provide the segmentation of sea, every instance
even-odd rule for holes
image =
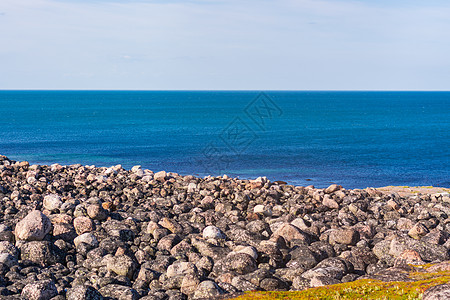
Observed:
[[[137,165],[155,171],[165,170],[183,175],[212,176],[226,175],[248,180],[263,176],[273,181],[284,181],[289,184],[305,186],[310,185],[320,188],[336,183],[348,188],[380,187],[389,185],[408,186],[432,186],[450,187],[450,92],[283,91],[14,91],[2,90],[0,94],[0,153],[18,161],[26,160],[33,164],[77,164],[103,166],[122,165],[125,169]]]

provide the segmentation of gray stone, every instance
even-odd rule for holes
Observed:
[[[316,276],[310,279],[310,286],[313,287],[318,287],[327,285],[338,284],[342,282],[334,278],[326,276]]]
[[[6,253],[10,254],[16,258],[20,257],[19,256],[19,250],[11,243],[7,241],[1,241],[0,244],[0,253]]]
[[[212,299],[222,294],[221,290],[215,282],[207,280],[202,282],[197,286],[197,290],[195,292],[193,296],[193,299]]]
[[[226,256],[231,251],[227,248],[223,247],[218,247],[214,246],[203,240],[202,240],[194,238],[191,241],[192,245],[196,248],[201,255],[210,257],[214,260],[219,260]]]
[[[18,222],[15,228],[15,236],[17,240],[38,241],[44,239],[45,235],[49,233],[51,229],[51,222],[49,218],[40,211],[34,210],[28,214],[25,218]]]
[[[67,299],[68,300],[103,300],[103,296],[94,288],[90,286],[84,285],[78,285],[68,290],[66,295]]]
[[[106,221],[102,224],[102,226],[106,231],[109,236],[116,237],[120,238],[123,241],[130,241],[134,239],[134,232],[123,222],[118,221],[118,220],[111,219]]]
[[[0,263],[2,263],[9,267],[10,268],[13,266],[18,264],[18,262],[17,258],[8,253],[0,253]]]
[[[302,274],[302,277],[306,278],[311,279],[318,276],[324,276],[333,278],[339,280],[348,272],[347,266],[343,260],[339,258],[328,258],[319,263],[317,266],[310,270],[309,270]]]
[[[421,239],[422,242],[427,243],[438,245],[442,245],[446,243],[446,242],[449,238],[449,233],[445,231],[435,229],[433,230],[422,238]]]
[[[422,300],[445,300],[450,299],[450,284],[446,283],[448,284],[443,284],[432,287],[426,290],[424,293]]]
[[[246,274],[252,272],[257,269],[257,265],[255,259],[254,261],[253,257],[245,253],[231,253],[224,259],[223,263],[226,270],[230,271],[234,271],[238,273],[239,274]]]
[[[444,246],[425,243],[411,238],[403,237],[395,237],[390,243],[389,254],[395,257],[399,256],[406,250],[414,250],[419,253],[423,260],[430,261],[444,261],[450,258],[448,251]]]
[[[184,294],[188,295],[189,296],[194,294],[197,289],[198,285],[200,284],[200,280],[198,276],[194,274],[188,274],[184,276],[183,277],[181,284],[180,291]]]
[[[100,203],[96,203],[88,205],[86,210],[89,217],[92,219],[101,221],[106,219],[107,217],[107,210],[104,209]]]
[[[73,224],[77,234],[80,235],[87,232],[91,232],[95,230],[95,225],[91,219],[87,217],[81,216],[74,218]]]
[[[78,236],[73,241],[76,247],[78,247],[79,244],[84,243],[89,245],[94,248],[98,246],[99,244],[96,238],[93,233],[88,232]]]
[[[166,236],[165,236],[158,242],[157,247],[157,248],[161,250],[165,250],[170,251],[174,246],[178,244],[181,240],[180,236],[176,234],[170,234]]]
[[[123,300],[135,300],[139,299],[139,295],[136,290],[130,287],[116,284],[108,284],[100,289],[99,291],[103,297],[110,297],[114,299]]]
[[[303,277],[301,276],[295,276],[292,282],[292,288],[295,290],[299,291],[304,290],[310,288],[310,281],[312,280]]]
[[[27,260],[40,265],[43,266],[54,263],[58,260],[53,251],[49,242],[45,241],[32,241],[24,244],[20,246],[21,254],[21,260]]]
[[[235,276],[232,280],[231,284],[240,291],[252,291],[260,289],[255,285],[249,281],[245,279],[241,276]]]
[[[380,259],[384,259],[387,256],[389,256],[389,252],[391,243],[392,242],[388,240],[384,240],[375,244],[372,250],[375,255]]]
[[[309,250],[308,246],[295,246],[289,253],[291,258],[289,262],[285,266],[289,268],[302,269],[305,271],[314,267],[317,263],[317,261],[312,251]]]
[[[289,289],[289,285],[285,282],[277,278],[266,278],[262,279],[259,285],[260,288],[266,291],[285,291]]]
[[[137,280],[143,281],[144,282],[148,284],[149,283],[153,280],[158,278],[159,275],[158,275],[156,271],[152,269],[150,264],[149,263],[145,263],[141,265],[137,278]]]
[[[137,267],[136,263],[129,257],[125,255],[119,255],[121,256],[113,257],[107,261],[107,268],[108,270],[113,272],[118,275],[126,276],[127,277],[131,280],[133,277],[135,270],[136,272]]]
[[[40,281],[32,283],[27,284],[23,289],[21,295],[22,298],[29,300],[48,300],[58,295],[58,292],[54,283],[50,280],[42,280],[44,281]]]
[[[192,273],[195,274],[197,273],[197,269],[195,265],[193,263],[189,262],[185,262],[179,261],[180,262],[176,262],[169,266],[166,273],[167,277],[173,277],[182,276],[188,273]]]
[[[408,231],[414,226],[414,222],[412,220],[405,218],[400,218],[397,220],[397,224],[396,226],[398,230],[401,230]]]
[[[258,258],[258,253],[256,249],[254,247],[250,246],[237,246],[233,251],[233,252],[238,253],[245,253],[251,256],[256,261]]]

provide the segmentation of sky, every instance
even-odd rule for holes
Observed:
[[[348,0],[192,0],[188,1],[90,0],[0,0],[0,89],[110,89],[133,90],[450,90],[450,1],[382,0],[378,1]]]

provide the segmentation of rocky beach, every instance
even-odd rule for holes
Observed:
[[[349,190],[335,184],[323,189],[295,186],[261,177],[254,180],[242,180],[225,176],[200,178],[162,171],[155,173],[137,166],[128,171],[119,165],[110,168],[78,165],[31,165],[27,162],[16,162],[0,155],[0,299],[51,299],[55,300],[114,299],[174,300],[179,299],[212,299],[240,297],[247,291],[312,291],[320,287],[356,282],[402,282],[411,284],[424,279],[429,280],[414,291],[414,297],[400,299],[450,299],[450,251],[450,196],[446,188],[406,188],[392,187],[381,189],[370,188]]]

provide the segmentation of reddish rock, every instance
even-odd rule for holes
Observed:
[[[329,236],[329,242],[331,245],[340,244],[350,245],[354,245],[359,241],[360,237],[359,233],[357,230],[353,229],[338,229],[331,231],[331,232]]]
[[[339,209],[339,204],[332,198],[328,195],[325,195],[323,198],[322,204],[327,207],[333,209]]]
[[[422,258],[418,252],[414,250],[409,249],[404,251],[396,258],[395,263],[395,265],[398,265],[403,263],[407,264],[411,264],[420,265],[425,263],[422,259]]]
[[[94,230],[95,230],[95,225],[91,219],[86,217],[76,217],[73,222],[75,229],[78,235],[80,235],[84,233],[90,232]]]
[[[308,243],[310,242],[310,240],[309,236],[298,228],[293,225],[286,223],[285,223],[274,232],[271,239],[275,238],[279,236],[284,238],[287,242],[291,242],[293,240],[300,240],[304,241]]]
[[[438,272],[445,272],[450,271],[450,261],[446,261],[439,263],[435,264],[428,268],[427,267],[427,272],[431,273]]]
[[[342,186],[335,184],[333,184],[331,185],[323,191],[325,192],[323,193],[330,194],[339,190],[342,189]]]
[[[38,241],[44,239],[45,235],[50,232],[52,227],[50,219],[41,212],[36,209],[28,214],[25,218],[18,222],[15,228],[15,235],[17,240]]]

